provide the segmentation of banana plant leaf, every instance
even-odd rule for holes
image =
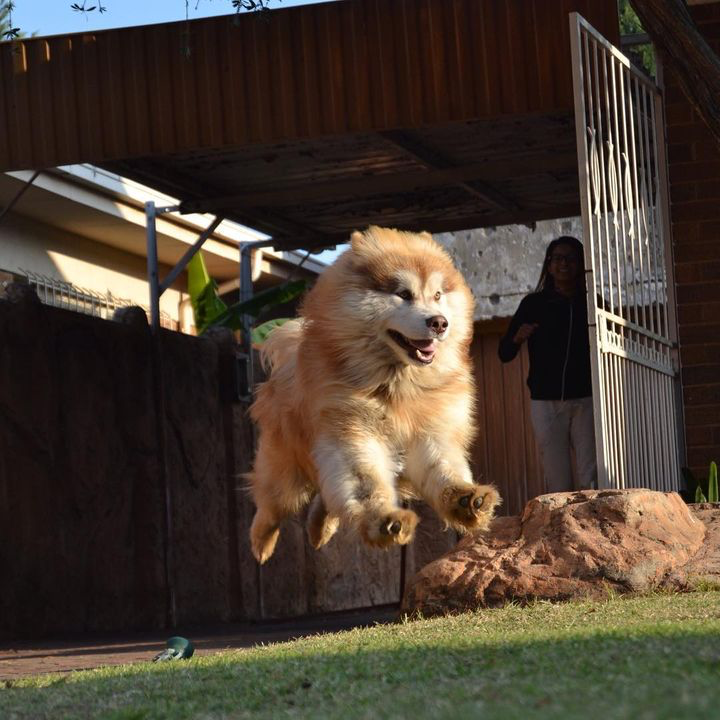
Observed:
[[[198,333],[202,334],[210,326],[223,326],[234,330],[241,329],[243,325],[243,315],[258,316],[264,309],[290,301],[303,293],[308,285],[306,280],[292,281],[261,291],[248,300],[236,303],[228,307],[217,294],[217,284],[209,275],[201,252],[197,252],[187,265],[188,281],[188,291]]]
[[[236,303],[229,307],[212,321],[212,325],[228,327],[232,329],[242,329],[242,316],[247,314],[256,317],[267,308],[282,304],[296,298],[304,292],[308,284],[306,280],[297,280],[284,283],[278,286],[272,287],[258,293],[248,300]]]
[[[271,331],[292,319],[290,318],[278,318],[276,319],[270,320],[252,329],[251,336],[253,346],[260,346],[267,338]]]
[[[217,317],[227,310],[227,306],[217,294],[217,283],[209,275],[201,252],[197,252],[187,264],[188,282],[188,291],[193,312],[195,323],[198,333],[201,333],[211,325]]]

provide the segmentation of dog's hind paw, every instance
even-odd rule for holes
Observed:
[[[403,545],[408,543],[412,540],[419,518],[412,510],[397,509],[379,517],[374,514],[365,516],[360,525],[360,531],[364,541],[373,547],[386,548],[396,544]]]
[[[307,530],[310,543],[315,549],[319,549],[327,543],[333,537],[339,526],[339,518],[325,514],[321,517],[310,517],[307,526]]]
[[[324,503],[320,494],[316,494],[311,501],[306,522],[306,528],[309,540],[311,544],[315,549],[319,549],[327,543],[333,536],[337,530],[339,525],[339,518],[328,514]]]
[[[279,528],[258,528],[254,522],[250,533],[252,553],[259,564],[264,564],[272,555],[275,549],[280,533]]]
[[[501,501],[500,495],[494,487],[489,485],[458,485],[449,487],[443,493],[443,502],[445,509],[445,519],[453,526],[461,531],[473,531],[486,529],[493,517],[495,508]]]

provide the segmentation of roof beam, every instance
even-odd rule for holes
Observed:
[[[580,211],[579,198],[576,202],[567,202],[560,204],[546,204],[523,208],[522,212],[514,211],[479,213],[473,216],[464,216],[458,219],[436,218],[427,218],[411,223],[393,223],[394,228],[412,231],[427,231],[433,233],[438,233],[512,224],[520,224],[543,220],[578,216]],[[273,246],[276,250],[307,249],[318,249],[348,242],[351,230],[360,229],[378,220],[371,218],[366,218],[345,230],[319,237],[278,236],[273,238]]]
[[[257,191],[250,187],[246,190],[223,196],[213,196],[181,203],[181,212],[223,212],[228,215],[232,210],[279,207],[332,200],[349,197],[369,196],[392,193],[411,193],[417,189],[446,185],[522,176],[534,173],[573,169],[576,161],[574,156],[540,152],[498,161],[470,164],[438,169],[418,170],[408,172],[379,174],[341,181],[318,183],[311,182]]]
[[[167,193],[185,197],[180,206],[182,212],[206,212],[202,210],[185,210],[186,205],[198,202],[197,198],[208,192],[208,184],[202,185],[194,178],[183,172],[147,158],[141,161],[139,165],[132,161],[121,161],[103,165],[112,171],[152,187],[161,188]],[[243,211],[243,207],[231,207],[223,214],[228,219],[268,235],[324,237],[323,233],[308,225],[287,218],[276,212],[253,211],[251,215]],[[188,199],[188,194],[196,196]]]
[[[450,168],[457,165],[435,149],[429,147],[417,138],[416,134],[405,130],[394,130],[379,133],[382,137],[419,160],[430,168]],[[500,210],[520,210],[520,206],[500,193],[490,184],[476,180],[468,182],[458,182],[457,185],[485,204]]]

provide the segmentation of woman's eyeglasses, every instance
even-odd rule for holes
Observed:
[[[563,263],[570,264],[578,264],[579,261],[576,255],[572,254],[568,255],[564,254],[552,254],[549,259],[551,263],[559,264]]]

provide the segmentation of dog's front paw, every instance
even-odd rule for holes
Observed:
[[[412,510],[397,509],[383,515],[369,514],[360,522],[360,533],[366,543],[374,547],[386,548],[396,544],[401,545],[407,544],[412,540],[419,518]]]
[[[448,486],[443,495],[443,502],[445,510],[445,518],[452,526],[461,531],[470,531],[483,530],[487,528],[494,514],[495,507],[501,502],[500,495],[494,487],[489,485],[463,485]]]

